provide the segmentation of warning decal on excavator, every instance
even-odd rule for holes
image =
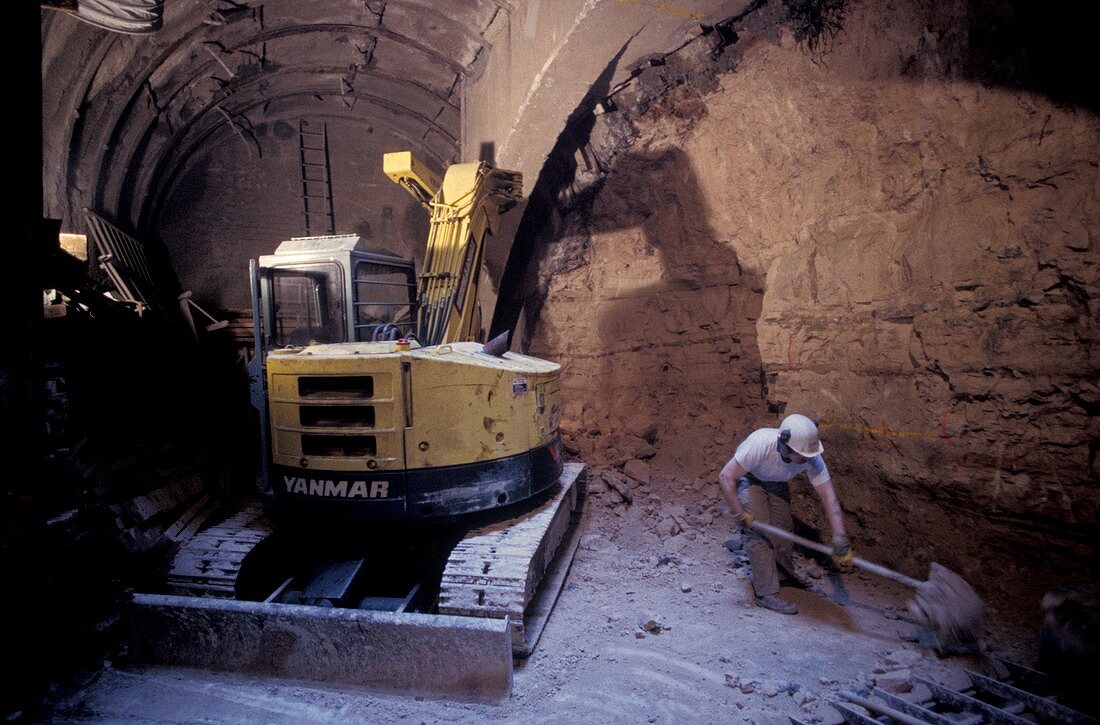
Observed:
[[[526,393],[528,389],[528,378],[524,376],[522,377],[516,377],[512,379],[513,394],[517,395]]]

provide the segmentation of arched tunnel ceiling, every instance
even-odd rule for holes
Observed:
[[[181,201],[174,191],[218,158],[223,165],[247,167],[252,174],[297,174],[288,161],[289,139],[279,149],[260,138],[276,124],[332,120],[355,139],[355,148],[339,147],[333,154],[371,154],[400,144],[441,170],[450,163],[490,156],[500,165],[522,171],[529,194],[556,140],[593,86],[608,89],[649,58],[670,51],[699,34],[701,26],[743,10],[748,0],[555,0],[414,0],[307,2],[284,0],[246,2],[166,2],[163,27],[148,36],[125,36],[83,23],[66,13],[43,13],[44,212],[77,227],[86,206],[141,234],[157,234],[166,215],[178,221],[180,208],[202,200],[201,195]],[[340,232],[384,226],[377,217],[346,221],[361,203],[373,203],[394,219],[391,191],[369,186],[340,192],[355,195]],[[485,260],[491,281],[486,301],[491,307],[519,212]],[[264,230],[266,250],[302,229]],[[267,150],[283,160],[265,168],[253,161]],[[283,196],[270,202],[285,211],[294,202],[283,183]],[[240,254],[244,258],[257,252],[255,237]],[[362,163],[357,161],[355,181],[363,186]],[[187,235],[177,227],[175,245]]]
[[[457,158],[460,127],[458,96],[462,80],[472,73],[485,48],[481,33],[503,6],[494,0],[435,3],[401,0],[378,3],[310,3],[274,1],[249,7],[192,3],[167,3],[163,30],[150,36],[132,37],[109,33],[58,13],[44,16],[44,97],[47,179],[56,183],[46,191],[47,211],[73,218],[82,205],[102,209],[135,226],[148,225],[174,180],[185,172],[196,150],[229,133],[248,143],[254,118],[296,117],[304,107],[317,116],[353,116],[362,123],[390,126],[422,155],[440,166]]]

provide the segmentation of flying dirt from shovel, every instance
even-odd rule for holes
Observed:
[[[961,654],[976,651],[981,632],[980,626],[984,613],[984,604],[973,588],[958,574],[934,561],[930,566],[929,578],[925,583],[908,578],[895,580],[916,587],[916,595],[908,602],[908,609],[918,620],[928,624],[936,635],[938,645],[936,649],[944,654]]]

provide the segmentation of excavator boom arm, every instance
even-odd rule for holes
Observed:
[[[383,155],[383,170],[386,176],[406,190],[427,209],[431,210],[430,202],[438,191],[442,184],[440,177],[432,172],[421,162],[413,157],[411,152],[391,152]]]
[[[423,269],[419,279],[419,309],[418,330],[421,343],[427,345],[444,344],[478,338],[477,300],[481,265],[487,238],[497,227],[499,216],[519,202],[522,195],[522,175],[517,172],[494,168],[483,162],[452,165],[427,204],[431,212],[430,228]],[[384,168],[388,176],[419,198],[430,188],[430,172],[407,152],[385,155]]]

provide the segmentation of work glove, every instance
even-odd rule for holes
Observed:
[[[754,516],[747,509],[743,509],[740,513],[734,515],[734,524],[736,528],[743,530],[748,530],[754,520]]]
[[[835,534],[832,539],[832,545],[833,553],[832,560],[838,567],[847,568],[851,566],[854,558],[854,553],[851,542],[848,536],[844,534]]]

